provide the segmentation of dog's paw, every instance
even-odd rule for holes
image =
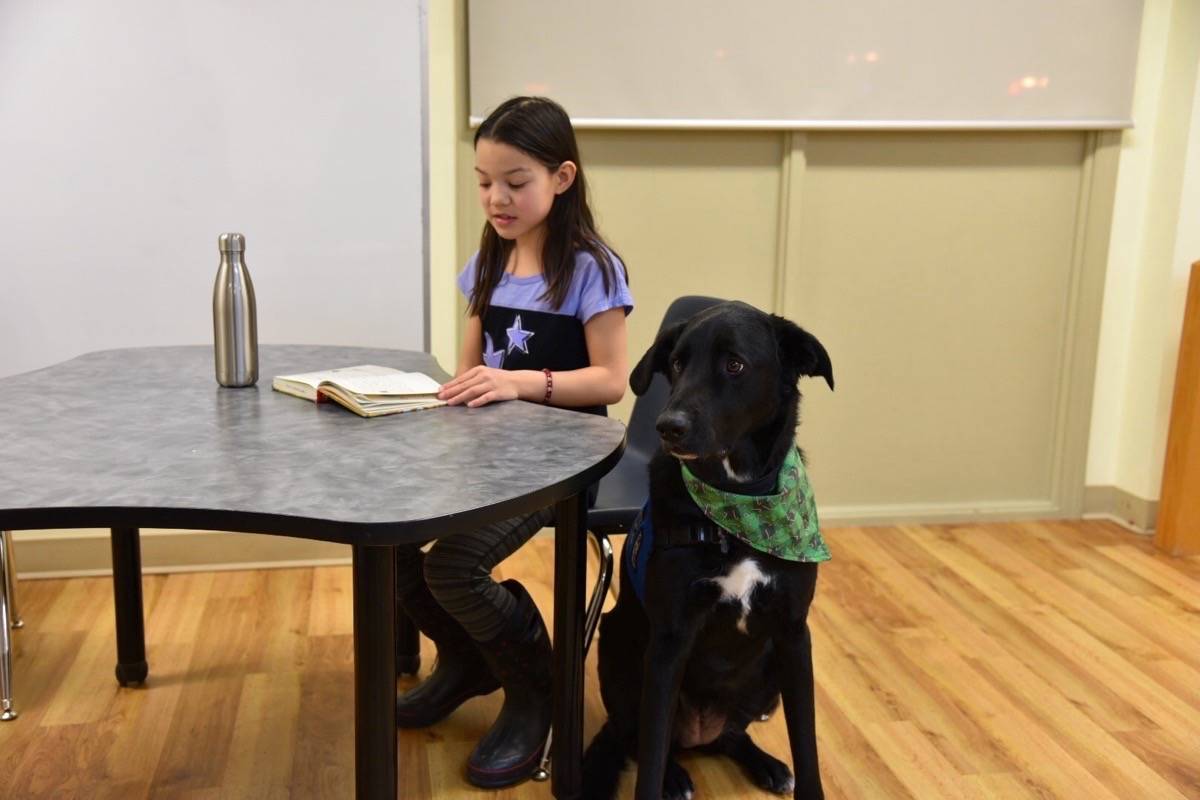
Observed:
[[[673,759],[668,759],[663,782],[663,800],[692,800],[696,789],[687,771]]]
[[[784,795],[792,794],[795,787],[794,777],[790,769],[786,764],[760,749],[755,758],[743,764],[753,782],[760,788],[773,793]]]

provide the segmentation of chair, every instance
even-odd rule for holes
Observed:
[[[599,556],[600,570],[587,607],[584,632],[584,652],[586,656],[599,621],[605,597],[611,585],[614,558],[609,536],[627,533],[646,500],[648,464],[659,446],[659,437],[655,426],[657,417],[665,406],[669,395],[669,386],[664,376],[656,374],[645,394],[635,399],[629,422],[626,449],[616,467],[600,481],[597,499],[587,518],[588,531]],[[676,299],[668,308],[660,324],[659,331],[724,301],[706,296],[685,296]],[[549,757],[553,730],[546,743],[541,764],[533,776],[533,780],[542,781],[549,779]]]
[[[12,675],[12,649],[11,628],[19,628],[24,625],[18,613],[16,601],[16,576],[13,554],[11,531],[0,531],[0,722],[16,719],[18,715],[13,706]]]

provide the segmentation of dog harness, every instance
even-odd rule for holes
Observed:
[[[632,524],[622,551],[625,573],[633,587],[640,603],[644,605],[647,567],[650,554],[654,546],[654,532],[650,508],[650,501],[648,498]]]
[[[655,545],[655,535],[651,511],[651,501],[647,499],[631,526],[622,553],[627,578],[634,588],[637,597],[644,605],[644,597],[648,562]],[[708,519],[704,519],[698,524],[694,524],[671,531],[666,540],[665,546],[669,547],[702,544],[718,544],[723,552],[728,552],[729,545],[726,532]]]
[[[683,479],[690,495],[705,515],[718,529],[715,536],[707,526],[694,526],[689,532],[689,543],[721,543],[723,551],[727,546],[721,534],[728,534],[759,551],[777,558],[798,562],[821,562],[830,560],[831,555],[820,533],[814,495],[798,450],[792,447],[780,470],[776,494],[763,496],[738,494],[719,490],[697,479],[684,463],[680,462]],[[655,537],[648,499],[633,523],[622,554],[627,574],[640,601],[644,603],[647,568]]]

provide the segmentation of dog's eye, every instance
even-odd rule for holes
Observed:
[[[671,363],[671,371],[677,374],[681,372],[683,367],[682,363],[680,359],[674,359]]]
[[[739,374],[745,369],[745,364],[737,359],[727,359],[725,367],[728,374],[735,375]]]

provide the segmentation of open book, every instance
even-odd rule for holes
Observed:
[[[434,379],[422,373],[404,372],[388,367],[372,365],[363,365],[275,377],[272,382],[272,389],[294,396],[318,402],[328,398],[365,417],[371,417],[430,408],[447,404],[436,396],[440,386]]]

